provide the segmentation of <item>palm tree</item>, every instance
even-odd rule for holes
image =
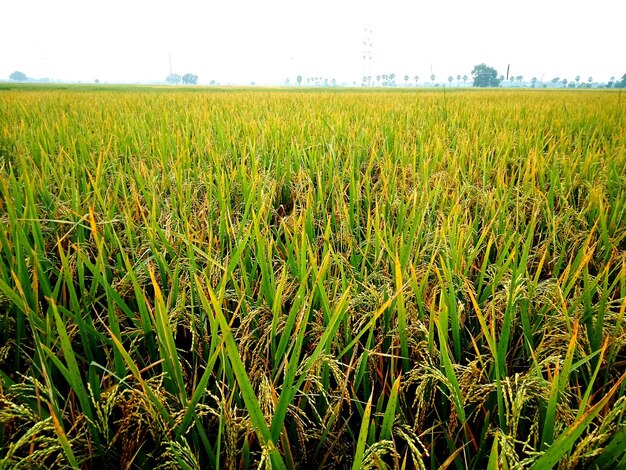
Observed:
[[[580,75],[577,75],[575,78],[577,88],[579,85],[580,79],[581,79]]]
[[[376,79],[379,86],[380,84],[381,76],[380,74],[376,76]]]
[[[430,77],[433,85],[434,87],[434,81],[436,77],[435,78],[435,74],[431,74],[431,76]]]
[[[510,77],[511,85],[512,87],[514,80],[515,82],[516,77],[512,76]]]
[[[537,79],[536,77],[532,77],[531,81],[533,89],[534,88],[536,87]]]
[[[565,77],[562,81],[562,82],[564,89],[567,85],[568,81]]]
[[[523,79],[523,76],[520,75],[516,77],[516,79],[518,82],[518,86],[522,87],[521,86],[521,83]]]
[[[608,83],[609,87],[613,87],[615,81],[615,77],[613,76],[611,76],[609,81]]]
[[[460,82],[461,76],[459,73],[456,78],[457,78],[457,87],[461,86],[460,85]]]
[[[416,75],[412,78],[414,78],[416,86],[418,85],[419,77],[420,76]]]
[[[301,86],[302,78],[301,74],[300,76],[299,74],[297,77],[297,82],[299,86]]]
[[[405,86],[408,86],[409,75],[407,74],[405,74],[404,78],[405,82]]]
[[[390,83],[392,86],[396,84],[394,82],[393,84],[395,77],[395,73],[392,73],[389,75],[389,79],[391,83]]]
[[[449,76],[448,79],[448,80],[451,86],[451,84],[454,78],[453,76]]]
[[[592,86],[593,78],[590,76],[588,79],[589,87],[591,87]]]
[[[468,78],[467,74],[464,74],[462,78],[464,82],[464,88],[466,84],[466,83],[468,79]]]

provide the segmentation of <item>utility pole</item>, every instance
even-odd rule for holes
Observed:
[[[373,42],[372,38],[373,32],[373,26],[368,24],[363,28],[362,51],[363,70],[362,77],[363,83],[367,82],[367,78],[371,69],[371,63],[373,55]]]

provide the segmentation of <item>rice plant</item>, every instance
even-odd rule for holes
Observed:
[[[14,87],[0,90],[0,468],[472,468],[601,468],[626,466],[626,121],[621,94],[609,91],[360,91],[198,89]]]

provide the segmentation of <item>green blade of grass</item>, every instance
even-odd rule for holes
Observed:
[[[247,374],[245,366],[240,356],[229,325],[222,312],[221,303],[208,282],[206,286],[216,319],[220,326],[228,358],[232,365],[233,370],[252,423],[260,437],[263,445],[268,447],[273,464],[278,468],[286,468],[281,456],[277,451],[276,446],[266,422],[258,401]]]
[[[562,433],[533,465],[531,468],[536,470],[550,468],[557,464],[562,457],[571,450],[577,439],[587,428],[587,427],[606,406],[620,387],[626,377],[626,373],[620,377],[609,391],[604,395],[602,399],[591,408],[584,415],[580,417]]]
[[[369,398],[364,411],[362,419],[359,433],[353,461],[352,470],[360,470],[365,454],[365,449],[368,433],[370,423],[371,405],[372,405],[373,391]]]
[[[398,376],[394,382],[391,389],[388,400],[380,431],[380,440],[387,440],[391,438],[392,434],[392,430],[396,413],[396,408],[398,400],[398,392],[399,394],[401,376]]]

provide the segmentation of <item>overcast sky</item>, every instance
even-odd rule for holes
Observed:
[[[148,0],[0,0],[0,79],[7,79],[11,72],[18,70],[30,77],[94,82],[146,82],[163,81],[170,71],[169,55],[174,73],[196,73],[200,82],[281,83],[287,78],[318,76],[349,83],[360,80],[364,69],[362,55],[365,24],[372,27],[372,60],[365,72],[370,75],[395,73],[397,77],[420,75],[420,82],[429,81],[431,70],[441,82],[450,75],[469,74],[476,63],[485,62],[504,74],[508,63],[512,75],[549,80],[556,76],[572,79],[578,74],[586,81],[590,75],[596,81],[606,81],[612,76],[621,77],[626,71],[623,30],[626,7],[624,0],[433,1],[417,0],[318,0],[305,2],[294,0],[172,1]]]

